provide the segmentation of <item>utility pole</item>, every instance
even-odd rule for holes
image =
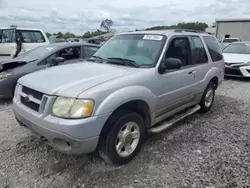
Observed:
[[[83,13],[82,11],[82,15],[81,28],[81,36],[83,36]]]

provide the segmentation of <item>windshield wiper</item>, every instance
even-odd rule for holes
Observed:
[[[35,61],[39,59],[35,59],[27,62],[30,63]]]
[[[140,67],[139,65],[135,63],[135,61],[128,59],[124,58],[120,58],[112,57],[111,58],[107,58],[107,60],[106,64],[107,63],[119,64],[124,65],[138,68]],[[119,62],[109,61],[107,61],[109,60],[116,60]]]

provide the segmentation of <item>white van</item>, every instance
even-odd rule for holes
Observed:
[[[12,58],[16,57],[16,56],[35,48],[42,45],[48,44],[50,43],[46,35],[42,30],[38,29],[18,28],[14,27],[10,27],[8,28],[0,28],[0,60]]]

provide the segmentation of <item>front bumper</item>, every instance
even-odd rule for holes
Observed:
[[[63,153],[72,155],[76,155],[93,152],[96,148],[98,143],[100,133],[102,128],[108,117],[108,115],[97,117],[92,117],[84,119],[80,119],[74,120],[57,118],[50,115],[44,117],[34,112],[30,109],[23,105],[14,97],[13,104],[13,108],[16,119],[34,133],[37,137],[42,139],[56,150]]]
[[[226,76],[241,77],[250,77],[250,66],[244,66],[240,67],[226,67],[225,70],[225,74]]]

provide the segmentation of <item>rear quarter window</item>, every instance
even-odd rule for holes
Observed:
[[[209,36],[203,36],[203,38],[207,46],[211,57],[213,62],[219,61],[223,59],[223,55],[222,54],[221,49],[218,42],[215,37]]]

